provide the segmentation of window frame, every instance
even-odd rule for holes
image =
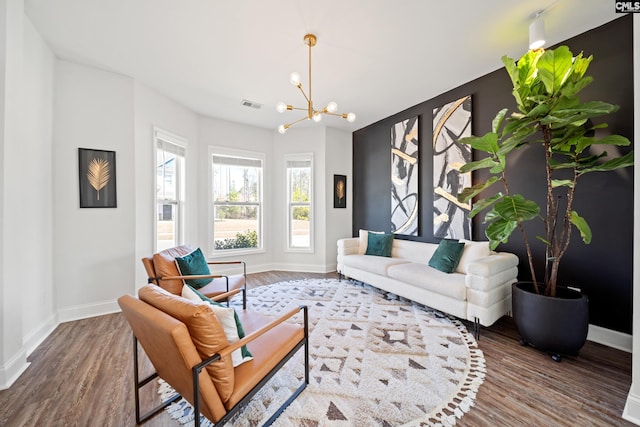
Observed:
[[[153,127],[153,133],[154,185],[155,192],[154,197],[153,244],[154,252],[158,252],[158,222],[160,213],[158,207],[160,203],[164,204],[168,201],[175,205],[176,218],[174,232],[176,245],[182,245],[185,241],[186,196],[187,162],[188,140],[158,127]],[[157,166],[158,153],[160,149],[161,142],[175,146],[176,155],[182,158],[182,165],[177,164],[176,169],[176,199],[159,199],[157,191],[159,183],[158,178]]]
[[[265,201],[264,192],[265,185],[266,155],[263,153],[253,151],[217,146],[209,146],[207,159],[208,169],[208,202],[207,227],[208,233],[207,237],[208,257],[213,258],[218,258],[232,256],[254,254],[265,252],[265,237],[264,228],[265,214],[266,210],[264,206]],[[214,170],[213,156],[218,156],[235,157],[260,161],[261,165],[260,175],[258,181],[258,187],[259,201],[257,205],[258,213],[258,247],[254,248],[247,248],[215,250],[215,220],[215,206],[213,182],[213,168]],[[246,203],[239,203],[238,206],[247,205]]]
[[[314,158],[313,153],[297,153],[295,154],[285,154],[284,162],[285,178],[285,190],[286,198],[285,202],[286,220],[286,243],[285,252],[306,253],[315,253],[314,237],[315,223],[314,200]],[[297,161],[310,162],[309,185],[309,203],[292,202],[291,183],[291,176],[289,170],[289,162],[293,162]],[[294,206],[309,206],[309,247],[293,246],[291,240],[293,223],[292,214]]]

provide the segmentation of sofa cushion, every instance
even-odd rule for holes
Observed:
[[[167,249],[159,252],[153,255],[153,262],[156,275],[160,277],[176,276],[180,276],[180,273],[175,262],[175,258],[189,254],[193,250],[188,246],[183,245]],[[159,285],[174,295],[180,295],[182,290],[183,282],[181,279],[174,279],[172,280],[163,280],[159,281]]]
[[[368,243],[368,237],[369,233],[378,234],[384,234],[384,232],[373,231],[360,229],[359,232],[359,243],[358,254],[363,255],[365,254],[367,249]]]
[[[455,271],[461,257],[465,244],[456,240],[443,239],[438,246],[433,255],[428,262],[429,266],[446,273],[451,273]]]
[[[209,275],[211,274],[206,260],[200,248],[198,248],[187,255],[175,257],[175,261],[181,276],[202,275]],[[184,283],[185,283],[197,289],[201,288],[211,282],[213,278],[200,278],[196,279],[184,279]]]
[[[229,344],[224,331],[210,305],[195,302],[173,294],[155,285],[146,285],[139,290],[139,298],[158,309],[164,312],[185,324],[200,356],[203,360],[212,356]],[[220,360],[212,363],[206,368],[222,400],[226,401],[232,394],[234,387],[234,371],[230,354]]]
[[[468,265],[476,260],[490,255],[489,241],[471,241],[462,239],[459,241],[464,243],[464,249],[456,270],[456,272],[467,274],[468,272]]]
[[[391,234],[386,234],[368,233],[367,246],[366,250],[365,255],[374,255],[378,256],[391,257],[394,236]]]
[[[457,273],[448,274],[435,269],[421,263],[406,263],[390,266],[388,269],[388,276],[392,278],[427,290],[454,298],[461,301],[466,301],[466,294],[465,275]]]
[[[344,265],[354,268],[364,270],[378,275],[387,276],[387,269],[392,265],[408,263],[409,261],[403,259],[395,258],[383,257],[364,255],[350,255],[343,258]]]

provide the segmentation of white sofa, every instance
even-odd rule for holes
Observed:
[[[384,290],[447,313],[459,318],[474,321],[476,337],[479,333],[479,325],[488,326],[511,311],[511,284],[516,281],[518,272],[518,259],[514,254],[490,251],[488,242],[475,242],[460,240],[466,244],[455,272],[447,274],[429,266],[428,263],[439,244],[394,239],[391,257],[365,255],[367,244],[368,232],[361,229],[359,238],[348,238],[337,240],[337,271],[342,276],[358,280]]]

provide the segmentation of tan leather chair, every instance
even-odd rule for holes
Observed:
[[[207,262],[208,265],[241,265],[243,270],[243,274],[229,275],[231,276],[213,274],[209,275],[189,276],[184,276],[180,274],[175,262],[175,258],[187,255],[194,250],[188,245],[181,245],[161,251],[149,257],[142,258],[142,262],[148,274],[148,283],[153,283],[163,288],[173,294],[180,295],[182,288],[184,279],[212,278],[212,282],[197,290],[201,293],[210,298],[218,295],[222,293],[238,289],[243,291],[243,308],[246,309],[246,265],[244,261],[229,261]]]
[[[136,409],[136,421],[140,423],[148,419],[181,396],[194,406],[194,414],[201,414],[218,425],[223,425],[256,394],[255,393],[304,345],[305,379],[289,398],[271,417],[265,425],[271,424],[284,409],[301,393],[309,382],[308,327],[308,314],[306,306],[302,306],[287,313],[276,319],[248,310],[242,310],[238,312],[246,333],[245,337],[233,344],[229,343],[210,305],[195,302],[170,293],[155,285],[149,284],[140,289],[138,298],[127,294],[119,298],[118,302],[133,331],[134,339],[134,366]],[[140,412],[139,389],[157,377],[162,378],[176,390],[177,394],[141,417]],[[138,373],[138,341],[157,371],[141,381]],[[231,353],[246,344],[254,359],[245,362],[234,368],[231,361]],[[285,322],[300,312],[304,313],[300,324]],[[237,290],[217,297],[227,298],[241,291]],[[200,426],[200,416],[195,416],[195,425]]]

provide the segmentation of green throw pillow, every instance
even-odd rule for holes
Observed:
[[[234,308],[234,317],[237,329],[238,335],[241,340],[246,335],[240,320]],[[187,285],[204,301],[208,302],[211,304],[220,306],[224,307],[224,305],[216,301],[214,301],[202,294],[196,289],[192,285]],[[242,357],[252,357],[252,355],[245,344],[241,348]]]
[[[175,260],[181,275],[185,276],[196,275],[211,275],[206,259],[199,247],[196,250],[182,257],[176,257]],[[213,280],[210,278],[203,278],[199,279],[185,279],[184,282],[194,288],[198,289],[210,283]]]
[[[450,273],[454,272],[461,258],[464,248],[464,242],[458,242],[457,240],[443,239],[438,246],[428,263],[429,266],[446,273]]]
[[[393,244],[393,234],[384,234],[368,233],[368,238],[367,247],[365,255],[374,255],[387,257],[391,257],[392,250]]]

